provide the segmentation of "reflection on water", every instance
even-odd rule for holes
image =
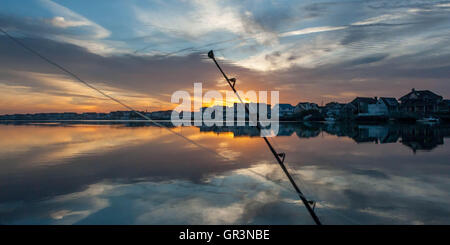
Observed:
[[[444,143],[444,137],[450,137],[450,125],[413,124],[395,124],[373,125],[343,124],[339,124],[331,123],[327,124],[321,123],[285,123],[281,124],[278,136],[291,136],[295,133],[298,137],[302,138],[317,137],[323,132],[341,137],[344,136],[351,138],[358,143],[370,142],[383,144],[384,143],[395,143],[399,141],[410,148],[415,152],[418,150],[431,150]],[[230,132],[236,137],[242,136],[257,137],[260,135],[258,130],[254,127],[200,127],[200,132],[207,132],[211,131],[217,133]]]
[[[53,123],[49,124],[0,124],[0,224],[314,224],[279,167],[253,127],[173,127],[174,131],[231,159],[225,160],[198,147],[162,128],[143,123],[90,123]],[[449,169],[450,148],[446,141],[450,133],[450,125],[400,125],[396,124],[376,125],[301,123],[285,123],[280,126],[279,136],[271,139],[278,150],[287,153],[287,166],[302,190],[308,197],[317,201],[316,211],[324,224],[450,224]]]

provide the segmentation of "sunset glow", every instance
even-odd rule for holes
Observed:
[[[26,44],[108,93],[143,111],[168,110],[177,106],[170,103],[170,95],[177,90],[189,90],[195,82],[204,82],[204,89],[227,90],[226,83],[205,55],[209,49],[217,49],[217,58],[224,63],[224,70],[237,78],[237,88],[244,91],[253,90],[280,90],[280,102],[295,104],[303,100],[321,104],[333,101],[348,102],[356,96],[385,96],[398,98],[414,87],[436,91],[446,98],[450,96],[448,60],[449,4],[433,1],[420,5],[414,4],[398,5],[391,1],[351,3],[341,1],[331,4],[313,1],[287,2],[278,4],[271,1],[263,1],[257,7],[249,3],[213,1],[170,1],[166,4],[161,2],[121,1],[93,2],[88,1],[29,0],[27,12],[21,10],[21,3],[7,0],[0,12],[0,27]],[[106,112],[124,109],[18,46],[4,35],[0,35],[0,94],[0,114],[48,112]],[[276,12],[268,23],[263,18],[268,10]],[[116,17],[110,20],[102,17],[101,13]],[[213,105],[222,105],[221,100]]]

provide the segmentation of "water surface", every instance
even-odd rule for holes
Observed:
[[[143,123],[67,123],[0,124],[0,224],[314,224],[285,176],[255,129],[224,127],[175,127],[171,129],[219,154],[213,153],[197,146],[163,128]],[[280,135],[271,139],[277,149],[286,153],[287,166],[305,195],[316,202],[316,211],[324,224],[450,224],[450,166],[449,125],[361,125],[285,123],[281,125]]]

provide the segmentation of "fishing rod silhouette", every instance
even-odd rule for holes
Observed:
[[[294,188],[307,210],[314,221],[317,225],[321,225],[320,221],[314,210],[315,202],[308,200],[297,185],[284,164],[286,153],[278,153],[274,148],[266,136],[262,136],[268,147],[280,166]],[[224,72],[220,66],[215,58],[213,50],[208,51],[208,57],[213,60],[219,70],[241,103],[245,105],[245,110],[250,116],[250,112],[248,104],[244,103],[235,88],[236,82],[236,78],[229,78]],[[257,129],[261,132],[262,130],[258,119],[256,125]]]

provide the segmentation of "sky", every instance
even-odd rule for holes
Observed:
[[[237,79],[238,90],[280,91],[280,102],[295,104],[303,100],[320,104],[333,101],[348,102],[357,96],[400,97],[413,89],[427,89],[450,99],[450,1],[391,0],[369,1],[272,1],[266,0],[244,1],[227,1],[119,0],[78,1],[58,0],[3,0],[0,9],[0,27],[25,44],[73,72],[88,82],[139,110],[151,110],[172,109],[171,96],[177,90],[193,91],[193,83],[202,81],[204,92],[213,89],[225,92],[229,89],[215,66],[205,55],[212,48],[226,72]],[[78,112],[123,110],[124,108],[75,80],[0,34],[0,114],[73,111]]]

